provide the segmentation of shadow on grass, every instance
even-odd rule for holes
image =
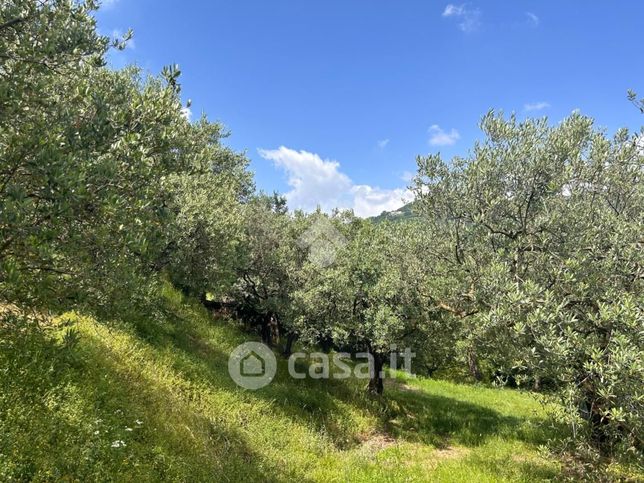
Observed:
[[[520,441],[535,446],[543,443],[555,433],[539,418],[505,416],[489,407],[441,395],[432,394],[421,390],[408,391],[389,385],[383,397],[372,397],[366,394],[363,384],[353,380],[315,380],[308,377],[302,380],[294,380],[288,374],[286,361],[278,355],[278,373],[270,385],[257,391],[246,392],[246,397],[268,402],[272,411],[302,425],[324,434],[338,450],[349,450],[362,442],[362,436],[355,424],[355,414],[359,413],[375,422],[376,430],[394,437],[399,440],[430,445],[441,448],[457,445],[474,448],[483,445],[492,438]],[[169,323],[163,328],[150,321],[138,325],[136,330],[140,338],[156,348],[178,349],[183,355],[175,360],[174,367],[185,379],[201,384],[206,383],[217,390],[236,392],[241,391],[230,378],[227,370],[228,354],[221,351],[218,343],[212,344],[202,338],[198,324],[185,323],[192,317],[212,317],[197,305],[191,306],[187,314],[184,304],[180,314],[169,310],[168,317]],[[239,333],[239,337],[231,337],[231,346],[252,338]],[[307,366],[299,360],[299,372],[306,372]],[[213,320],[211,324],[227,324],[227,322]],[[526,467],[532,467],[531,462],[525,462]]]
[[[200,390],[244,395],[240,401],[261,400],[267,402],[269,410],[311,429],[325,434],[338,450],[350,449],[360,443],[356,414],[376,422],[377,428],[401,440],[444,447],[454,444],[469,447],[478,446],[495,437],[538,444],[546,437],[537,420],[505,416],[487,407],[421,391],[409,391],[388,387],[383,397],[369,397],[364,390],[365,382],[352,380],[294,380],[288,374],[286,361],[278,356],[278,373],[272,384],[262,390],[244,392],[228,376],[226,350],[247,338],[230,328],[219,333],[226,341],[204,338],[205,325],[191,320],[196,317],[205,320],[209,316],[193,305],[169,311],[165,320],[140,319],[130,325],[136,343],[147,349],[144,362],[137,353],[130,357],[129,348],[112,346],[109,342],[92,336],[81,338],[79,359],[56,359],[61,347],[46,338],[38,337],[22,347],[19,343],[3,347],[9,379],[0,383],[4,393],[0,403],[11,401],[14,421],[0,421],[5,434],[0,437],[0,454],[15,455],[24,477],[40,474],[72,475],[81,480],[91,480],[102,474],[116,475],[122,479],[202,480],[205,474],[224,481],[304,481],[301,468],[287,468],[255,448],[244,429],[193,402],[200,397]],[[182,385],[171,389],[138,367],[141,362],[168,372]],[[488,468],[496,474],[503,474],[503,460],[485,457],[476,465]],[[523,475],[537,474],[540,466],[530,461],[516,461]],[[125,426],[141,416],[146,424],[132,432],[125,432]],[[86,421],[104,420],[99,436]],[[114,449],[109,444],[120,439],[127,440],[127,448]],[[15,408],[26,408],[18,418]],[[301,362],[300,373],[308,368]]]
[[[194,410],[184,396],[148,377],[137,366],[138,359],[112,346],[109,340],[90,330],[73,349],[68,349],[41,331],[0,333],[3,342],[0,361],[4,376],[0,382],[0,472],[4,478],[17,481],[72,479],[76,481],[97,481],[106,478],[123,481],[234,481],[281,482],[292,481],[294,476],[253,449],[244,435],[233,426]],[[160,344],[177,342],[163,337],[153,338]],[[212,353],[198,355],[210,361]],[[179,339],[181,345],[191,341]]]
[[[314,426],[316,430],[324,432],[338,449],[347,449],[360,442],[346,409],[352,407],[377,421],[382,431],[405,441],[426,443],[441,448],[453,443],[471,447],[481,445],[494,436],[536,445],[544,443],[552,433],[543,420],[505,416],[487,407],[445,396],[429,394],[420,390],[408,391],[389,386],[382,397],[372,397],[355,381],[333,379],[317,380],[309,378],[298,380],[292,379],[288,374],[286,361],[278,356],[278,372],[273,382],[267,387],[248,393],[250,397],[271,401],[275,410],[295,421]],[[140,336],[156,347],[171,346],[182,351],[187,362],[176,367],[187,377],[197,382],[203,380],[204,370],[209,372],[209,382],[225,390],[239,390],[229,376],[227,370],[228,355],[209,344],[185,322],[186,315],[169,312],[171,323],[160,335],[158,326],[151,327],[147,322],[136,327]],[[298,372],[306,372],[308,366],[298,360]],[[210,317],[205,311],[201,316]]]
[[[338,451],[351,450],[364,443],[360,420],[368,431],[376,431],[403,441],[448,449],[454,445],[470,448],[478,447],[495,438],[507,441],[520,441],[535,446],[548,438],[542,419],[536,418],[507,416],[486,406],[420,390],[409,391],[396,387],[387,387],[383,397],[371,397],[365,392],[366,381],[338,380],[292,379],[288,374],[286,361],[277,354],[278,372],[271,385],[257,391],[246,391],[237,387],[227,374],[228,350],[242,342],[257,338],[237,332],[229,321],[215,319],[195,304],[186,305],[185,300],[178,310],[167,310],[165,321],[142,320],[133,326],[138,339],[152,347],[151,356],[167,363],[168,353],[172,351],[172,371],[188,382],[206,390],[234,394],[246,403],[261,399],[271,413],[322,434]],[[234,428],[221,428],[207,417],[202,417],[195,425],[207,428],[211,433],[208,438],[226,447],[224,469],[226,475],[243,475],[245,480],[286,481],[296,478],[302,480],[301,468],[285,469],[268,460],[266,455],[251,448],[252,443]],[[491,446],[481,452],[464,453],[453,463],[462,469],[477,467],[497,476],[505,475],[510,479],[551,478],[554,470],[536,459],[509,461],[506,453],[499,459]],[[298,361],[299,372],[308,372],[306,362]],[[203,322],[222,327],[210,333]],[[437,456],[422,454],[431,461]]]
[[[352,418],[346,414],[346,408],[337,403],[341,401],[364,411],[369,401],[364,395],[357,392],[343,381],[336,380],[292,379],[288,373],[287,361],[277,353],[277,373],[271,384],[257,391],[247,391],[238,387],[230,377],[228,371],[228,362],[229,354],[223,352],[216,346],[203,339],[197,331],[181,317],[176,315],[167,318],[172,323],[164,327],[155,326],[152,321],[140,320],[134,327],[137,337],[155,350],[152,357],[162,354],[163,350],[169,350],[181,355],[173,358],[173,368],[180,373],[181,377],[196,384],[206,383],[214,389],[237,393],[242,392],[249,398],[262,400],[271,404],[271,410],[327,436],[336,448],[345,448],[354,445],[357,441],[352,422]],[[298,360],[297,366],[299,372],[307,372],[308,366]],[[234,343],[244,341],[243,337]]]
[[[500,437],[510,440],[516,440],[535,445],[544,443],[547,439],[544,421],[503,415],[487,407],[440,395],[435,395],[422,391],[408,391],[393,389],[387,395],[389,404],[397,415],[388,422],[388,430],[399,438],[414,442],[421,442],[441,448],[451,444],[457,444],[469,447],[475,447],[483,444],[492,437]]]
[[[198,405],[193,405],[196,389],[188,387],[191,382],[203,385],[204,369],[210,372],[214,380],[221,381],[222,371],[218,370],[225,356],[205,345],[195,352],[191,346],[196,339],[187,332],[180,332],[180,337],[171,339],[153,338],[155,348],[169,347],[180,348],[186,358],[184,363],[179,363],[169,371],[175,378],[188,384],[185,391],[168,388],[143,372],[138,372],[132,376],[125,367],[131,366],[120,353],[96,346],[93,358],[100,363],[98,370],[109,373],[109,377],[114,379],[121,390],[128,395],[128,403],[141,408],[147,408],[148,417],[152,418],[151,424],[150,441],[142,441],[145,448],[152,448],[174,459],[191,460],[185,467],[211,471],[206,480],[213,481],[290,482],[295,475],[288,474],[276,462],[270,461],[252,449],[245,435],[216,418],[209,417],[201,411]],[[203,474],[189,475],[195,481],[202,481]],[[149,407],[156,408],[152,415]],[[152,364],[159,361],[151,360]]]

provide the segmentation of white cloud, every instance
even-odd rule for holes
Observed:
[[[411,181],[415,178],[416,174],[416,173],[409,171],[403,171],[402,176],[401,174],[400,179],[407,183],[411,183]]]
[[[319,206],[325,211],[329,212],[334,208],[353,209],[356,215],[362,217],[368,217],[377,215],[384,211],[396,210],[405,204],[404,198],[409,202],[412,198],[411,192],[404,188],[390,189],[383,189],[366,185],[357,185],[345,174],[340,171],[340,164],[335,160],[322,159],[319,155],[302,150],[298,151],[282,146],[277,149],[271,150],[259,149],[259,154],[265,159],[273,161],[276,166],[284,170],[288,176],[288,183],[291,189],[286,195],[290,209],[300,209],[310,212],[314,210]]]
[[[524,107],[525,111],[531,112],[532,111],[539,111],[550,107],[550,103],[543,101],[539,101],[541,102],[529,103],[525,104]]]
[[[379,215],[384,211],[394,211],[413,199],[412,193],[405,188],[399,188],[391,190],[374,187],[367,185],[357,185],[352,188],[353,200],[353,209],[356,215],[362,217],[367,217]]]
[[[460,137],[460,135],[456,129],[452,129],[448,132],[445,131],[438,125],[435,124],[430,127],[428,131],[429,135],[429,144],[433,146],[441,146],[454,145]]]
[[[288,176],[288,184],[292,189],[286,194],[290,207],[312,212],[319,204],[323,210],[329,211],[335,207],[348,208],[347,195],[351,190],[352,182],[347,176],[339,171],[339,162],[331,160],[324,160],[316,154],[305,151],[298,151],[282,146],[274,150],[259,149],[259,153],[263,158],[273,161],[277,167],[284,169]]]
[[[525,12],[526,16],[527,16],[530,23],[535,27],[539,26],[540,22],[540,21],[539,17],[535,14],[531,12]]]
[[[102,0],[100,3],[100,7],[103,8],[108,9],[114,6],[120,0]]]
[[[463,14],[464,9],[464,5],[457,6],[452,4],[448,4],[445,9],[442,15],[442,16],[446,17],[453,16],[459,16]]]
[[[377,141],[377,145],[379,149],[383,149],[389,144],[390,140],[388,139],[382,139],[384,140],[379,140]]]
[[[458,26],[460,30],[467,33],[475,31],[480,27],[481,21],[480,23],[481,12],[479,9],[471,8],[466,4],[456,5],[452,4],[448,4],[445,8],[442,14],[443,17],[453,17],[458,19]]]

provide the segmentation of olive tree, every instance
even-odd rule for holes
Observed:
[[[159,268],[166,267],[174,284],[189,294],[205,299],[207,293],[218,300],[228,292],[235,281],[237,267],[243,236],[243,210],[253,191],[252,176],[247,169],[248,161],[244,154],[235,152],[221,143],[227,134],[220,124],[212,124],[202,118],[198,123],[190,125],[184,137],[182,156],[189,160],[193,169],[169,176],[169,183],[172,196],[170,207],[174,217],[167,227],[166,243],[158,263]]]
[[[383,392],[383,368],[392,355],[407,349],[411,352],[425,349],[429,336],[440,329],[440,319],[423,293],[426,274],[419,259],[417,230],[415,224],[374,224],[370,221],[346,218],[335,225],[345,235],[347,243],[338,250],[336,259],[328,266],[309,264],[305,271],[306,277],[295,296],[303,310],[303,316],[319,335],[329,335],[336,348],[369,354],[371,369],[368,391],[379,394]]]
[[[644,214],[644,157],[636,137],[621,129],[611,138],[595,128],[591,119],[575,114],[553,127],[546,119],[519,121],[513,116],[508,119],[490,112],[480,123],[487,139],[475,145],[470,157],[444,162],[438,154],[419,158],[416,192],[430,234],[445,241],[426,263],[445,267],[444,308],[463,322],[463,348],[482,357],[494,368],[516,375],[518,382],[550,380],[561,398],[564,418],[573,427],[575,436],[587,436],[603,450],[623,446],[641,451],[644,413],[642,387],[644,376],[643,288],[644,270],[642,227]]]
[[[143,79],[137,68],[114,71],[104,67],[109,40],[97,34],[92,12],[95,2],[14,0],[3,3],[0,20],[0,229],[0,296],[6,300],[34,307],[69,307],[83,303],[86,308],[112,310],[120,303],[129,307],[136,299],[146,299],[160,269],[170,265],[179,278],[200,280],[213,274],[230,272],[231,246],[223,240],[234,240],[236,206],[250,189],[245,158],[220,146],[221,128],[204,120],[192,125],[182,113],[177,67],[165,68],[161,77]],[[184,263],[202,226],[211,248],[200,262]],[[233,232],[229,239],[224,236],[226,230]]]
[[[296,280],[295,276],[297,268],[300,263],[302,251],[298,246],[294,228],[297,226],[292,215],[288,213],[285,199],[275,194],[271,196],[260,194],[249,201],[243,208],[243,232],[236,269],[236,280],[232,293],[240,317],[258,330],[264,342],[270,344],[278,342],[281,332],[289,332],[294,316],[294,308],[291,302]]]

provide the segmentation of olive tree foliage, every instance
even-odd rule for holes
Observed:
[[[278,343],[281,334],[287,337],[292,331],[294,312],[292,301],[292,294],[295,289],[296,275],[302,260],[303,252],[297,243],[297,227],[302,224],[296,221],[303,216],[301,213],[294,215],[288,213],[285,199],[275,194],[273,196],[261,194],[252,198],[243,208],[243,232],[236,269],[236,281],[231,294],[236,303],[238,315],[258,331],[264,342],[269,344]]]
[[[246,190],[245,160],[220,147],[221,127],[203,122],[192,124],[182,115],[177,68],[164,69],[162,77],[143,79],[135,67],[116,72],[105,67],[104,55],[111,41],[97,34],[92,13],[96,6],[95,2],[10,0],[2,2],[0,29],[0,298],[25,306],[55,308],[82,304],[95,310],[112,309],[120,303],[126,306],[147,298],[159,269],[182,256],[172,251],[184,241],[173,228],[182,227],[192,199],[184,190],[200,186],[202,194],[222,203],[215,211],[221,211]],[[220,188],[215,197],[210,186]]]
[[[167,242],[161,258],[161,265],[167,267],[174,284],[186,292],[203,298],[207,293],[219,299],[229,290],[235,281],[243,236],[243,205],[249,200],[254,188],[251,173],[247,170],[248,160],[242,153],[235,152],[220,143],[227,134],[219,124],[212,124],[203,119],[190,127],[190,134],[193,138],[188,142],[189,158],[194,168],[188,172],[176,174],[168,178],[171,189],[175,196],[173,202],[174,220],[168,227]]]
[[[347,300],[344,288],[338,278],[339,271],[337,263],[343,255],[347,241],[351,239],[360,221],[349,212],[338,211],[329,216],[319,210],[305,218],[303,222],[305,226],[300,239],[300,247],[304,250],[302,262],[296,275],[295,289],[292,297],[295,310],[294,324],[299,338],[304,345],[311,346],[317,345],[326,350],[331,349],[338,339],[334,337],[334,330],[338,322],[346,311]],[[331,257],[327,259],[319,259],[320,254]],[[340,243],[330,237],[339,238]]]
[[[553,127],[545,119],[518,121],[513,115],[508,119],[490,112],[480,123],[487,138],[475,146],[469,157],[443,161],[438,154],[418,158],[419,173],[415,181],[418,202],[431,237],[438,241],[426,263],[442,269],[441,286],[435,287],[442,306],[463,324],[462,349],[485,360],[489,367],[516,376],[518,382],[550,380],[562,401],[561,417],[572,426],[576,437],[588,437],[601,448],[642,451],[641,436],[644,432],[644,290],[644,208],[644,156],[636,136],[622,129],[611,138],[594,127],[592,119],[575,114]]]
[[[54,228],[44,228],[45,224],[52,225],[59,212],[70,211],[70,207],[62,206],[57,210],[51,206],[52,191],[71,192],[75,182],[67,180],[61,172],[66,161],[60,151],[65,142],[61,133],[55,130],[56,124],[69,115],[61,107],[61,94],[74,89],[78,70],[88,63],[100,64],[107,45],[107,40],[96,35],[93,22],[89,15],[92,5],[81,5],[16,1],[2,3],[0,15],[0,199],[2,204],[0,211],[0,276],[1,290],[4,297],[13,298],[19,294],[6,293],[18,289],[17,280],[23,279],[22,288],[26,293],[30,284],[25,278],[37,278],[41,282],[58,275],[42,260],[53,256],[35,234],[52,232]],[[22,293],[24,298],[35,294]]]
[[[627,93],[627,97],[630,102],[636,107],[640,110],[640,112],[644,114],[644,98],[638,98],[638,96],[636,92],[630,89]]]
[[[330,266],[304,265],[302,282],[295,296],[309,333],[317,331],[319,338],[330,337],[336,348],[353,352],[367,352],[374,361],[368,388],[370,392],[383,393],[382,372],[384,363],[390,363],[390,354],[397,354],[407,348],[416,352],[427,351],[429,338],[442,330],[440,317],[423,292],[426,285],[426,273],[421,262],[422,250],[418,250],[419,232],[416,224],[378,224],[345,216],[336,225],[346,239],[346,245],[339,248],[334,262]]]

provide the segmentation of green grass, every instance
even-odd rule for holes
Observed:
[[[214,320],[197,304],[166,288],[162,317],[102,324],[75,314],[66,314],[50,329],[17,336],[5,327],[0,347],[0,481],[22,480],[57,481],[319,481],[541,481],[560,477],[561,463],[538,450],[557,430],[546,423],[545,408],[530,394],[509,390],[464,385],[434,380],[398,378],[388,382],[383,398],[366,396],[362,380],[293,380],[287,374],[285,360],[280,360],[276,379],[266,388],[252,392],[238,388],[227,374],[227,358],[232,348],[249,338],[228,321]],[[72,328],[79,336],[63,335]]]

